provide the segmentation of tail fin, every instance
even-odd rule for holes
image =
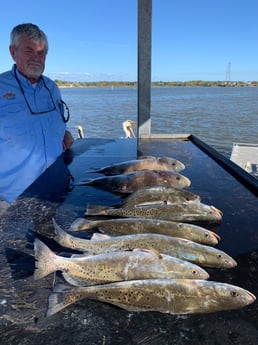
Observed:
[[[56,271],[56,267],[54,259],[55,259],[56,255],[56,254],[51,251],[45,244],[38,239],[35,239],[34,244],[34,248],[36,263],[35,261],[36,268],[34,272],[34,279],[38,280],[46,276],[51,273],[55,272]]]
[[[51,316],[65,308],[74,302],[72,298],[68,298],[72,289],[72,288],[67,285],[61,284],[56,284],[53,291],[50,295],[48,299],[48,306],[46,314],[47,317]]]
[[[104,206],[89,204],[88,203],[85,214],[86,216],[93,215],[107,215],[107,211],[108,207]]]
[[[69,240],[71,236],[65,231],[61,229],[61,228],[56,222],[54,218],[52,218],[53,223],[54,227],[54,240],[59,244],[62,246],[66,247],[68,241],[69,244],[70,240]]]
[[[84,230],[88,230],[93,228],[96,227],[92,225],[92,222],[84,218],[77,218],[70,226],[69,231],[72,232]]]

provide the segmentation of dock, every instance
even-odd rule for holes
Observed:
[[[237,261],[238,265],[235,269],[208,269],[211,280],[233,284],[246,289],[258,296],[258,234],[257,230],[258,214],[257,185],[254,178],[204,143],[191,135],[163,136],[159,135],[137,141],[137,139],[77,139],[72,148],[61,157],[21,195],[0,219],[0,276],[1,282],[0,293],[0,345],[13,345],[42,344],[55,345],[67,343],[76,344],[149,345],[182,344],[239,344],[252,345],[257,343],[258,335],[258,308],[257,301],[244,309],[207,314],[178,316],[151,312],[134,313],[125,311],[108,304],[92,300],[84,300],[74,304],[49,318],[45,317],[48,297],[54,284],[54,274],[37,281],[32,278],[35,266],[33,244],[35,236],[40,238],[57,253],[64,255],[68,253],[51,239],[53,232],[52,217],[65,231],[77,217],[83,217],[87,204],[111,205],[120,201],[120,196],[89,186],[76,186],[77,182],[101,176],[87,171],[111,164],[137,158],[141,155],[166,156],[176,158],[185,164],[186,169],[181,173],[191,179],[191,185],[188,189],[201,197],[203,203],[215,206],[223,212],[222,223],[206,223],[201,225],[215,232],[222,238],[217,247],[228,253]],[[55,282],[63,282],[62,277],[56,274]]]

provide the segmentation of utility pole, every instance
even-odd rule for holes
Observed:
[[[138,127],[138,140],[144,137],[149,137],[151,133],[151,113],[150,115],[151,107],[151,65],[152,27],[152,0],[138,0],[138,119],[137,123]]]

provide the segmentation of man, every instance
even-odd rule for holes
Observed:
[[[48,49],[48,41],[44,32],[37,26],[30,23],[15,26],[11,33],[10,53],[15,63],[10,71],[0,74],[0,199],[4,200],[9,203],[13,201],[38,177],[52,164],[63,151],[71,147],[73,140],[70,132],[66,131],[66,124],[67,118],[64,113],[64,103],[61,99],[60,91],[55,83],[50,79],[42,75],[45,68],[45,62]]]

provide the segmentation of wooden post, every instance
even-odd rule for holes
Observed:
[[[151,133],[151,45],[152,37],[151,39],[152,15],[152,0],[138,0],[138,119],[137,123],[138,129],[138,141],[143,137],[149,137]]]

